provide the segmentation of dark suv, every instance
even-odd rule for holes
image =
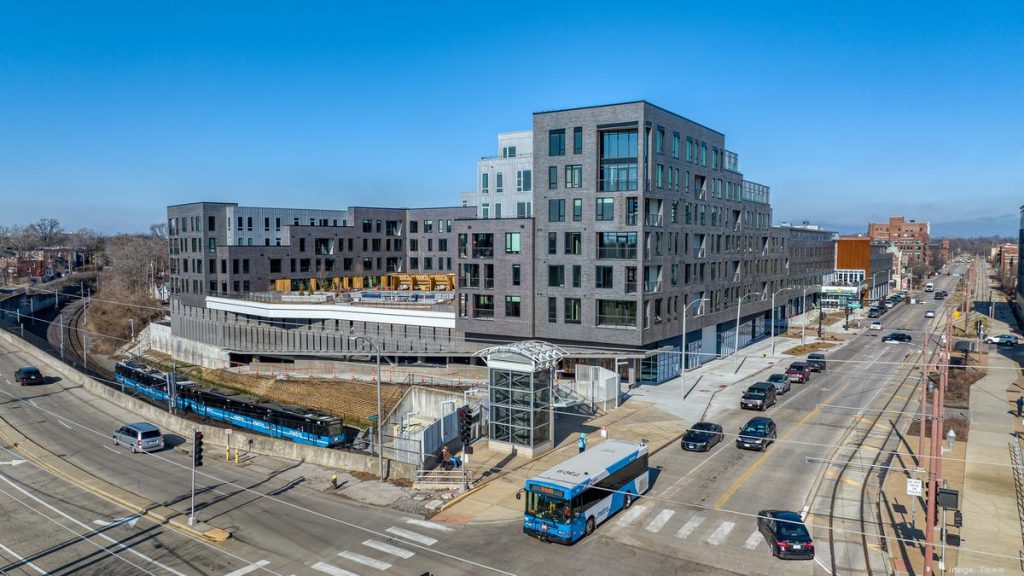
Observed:
[[[15,374],[15,377],[19,384],[23,386],[29,384],[40,384],[44,383],[44,378],[39,369],[31,366],[27,366],[18,369]]]
[[[774,556],[781,559],[814,559],[814,543],[798,513],[789,511],[771,510],[763,510],[758,513],[758,528],[771,548]]]
[[[752,449],[765,451],[768,445],[776,439],[777,435],[777,428],[775,423],[772,419],[765,417],[754,417],[740,429],[739,434],[736,440],[736,447],[743,449]]]
[[[909,334],[897,332],[893,332],[883,337],[881,341],[884,343],[904,343],[911,342],[912,338]]]
[[[767,382],[758,382],[748,388],[742,396],[740,404],[742,409],[750,408],[763,411],[777,402],[777,389],[775,384]]]
[[[820,353],[813,353],[808,356],[807,363],[813,372],[822,372],[826,370],[826,360],[824,354]]]

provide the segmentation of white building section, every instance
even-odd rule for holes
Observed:
[[[279,319],[295,319],[338,320],[455,329],[455,313],[451,312],[335,304],[311,304],[271,303],[219,297],[206,297],[206,308],[264,318]]]

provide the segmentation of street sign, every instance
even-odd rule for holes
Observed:
[[[848,305],[849,308],[854,309],[858,309],[862,307],[862,304],[859,302],[850,302]]]
[[[224,431],[226,435],[230,435],[232,433],[232,429],[228,428],[225,428]]]
[[[906,491],[908,496],[921,496],[923,492],[923,484],[922,480],[914,478],[908,478],[906,482]]]
[[[954,310],[952,315],[954,319],[954,320],[959,319],[959,318],[961,315],[959,310]]]
[[[368,421],[374,422],[372,421],[377,421],[379,416],[378,414],[373,414],[368,417]]]

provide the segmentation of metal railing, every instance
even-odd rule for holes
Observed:
[[[1024,456],[1022,453],[1019,439],[1008,443],[1009,447],[1015,487],[1017,506],[1022,538],[1022,544],[1024,544]],[[1019,551],[1022,571],[1024,569],[1024,550]]]

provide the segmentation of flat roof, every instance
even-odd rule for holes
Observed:
[[[532,477],[528,481],[543,482],[557,485],[570,489],[579,485],[585,481],[596,482],[607,476],[607,468],[636,452],[638,456],[647,450],[646,445],[639,442],[616,439],[608,439],[600,443],[588,448],[583,452],[549,469],[538,476]]]
[[[580,110],[628,105],[633,104],[644,104],[652,107],[713,132],[724,137],[724,133],[709,127],[665,108],[657,105],[645,100],[628,101],[613,103],[574,107],[533,112],[534,115]]]

